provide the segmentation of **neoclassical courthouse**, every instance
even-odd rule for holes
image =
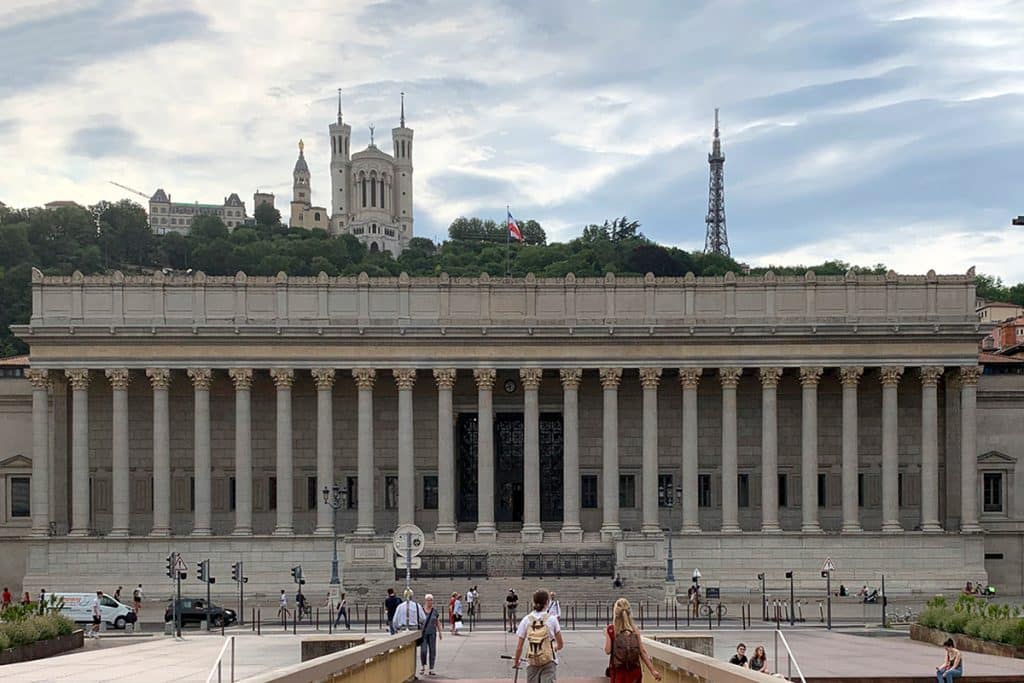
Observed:
[[[15,331],[32,346],[23,386],[32,387],[23,422],[0,422],[4,447],[23,448],[0,463],[30,480],[30,517],[4,520],[8,548],[21,548],[25,589],[165,583],[165,555],[176,549],[191,563],[212,558],[220,592],[233,593],[227,566],[243,559],[252,591],[271,593],[290,584],[289,568],[301,563],[312,591],[327,587],[333,516],[320,491],[336,482],[344,493],[337,518],[346,587],[358,589],[394,579],[390,535],[399,523],[415,522],[427,533],[427,562],[452,555],[478,558],[473,575],[521,576],[525,555],[606,553],[634,585],[664,581],[665,530],[671,529],[678,574],[700,566],[707,585],[745,592],[757,585],[756,573],[795,570],[799,586],[818,588],[820,563],[829,556],[837,566],[836,582],[877,585],[883,572],[890,590],[935,592],[989,577],[1003,592],[1022,593],[1021,425],[1024,376],[981,373],[973,274],[722,277],[478,278],[259,277],[145,276],[48,277],[34,271],[32,320]]]

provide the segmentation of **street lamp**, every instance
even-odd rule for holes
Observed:
[[[340,594],[342,587],[339,571],[337,539],[337,516],[338,510],[346,506],[347,502],[347,490],[337,484],[333,484],[329,487],[325,486],[322,492],[324,503],[332,509],[332,526],[333,548],[332,569],[330,583],[332,586],[337,585]]]
[[[756,577],[760,580],[762,592],[762,604],[763,620],[768,622],[768,607],[766,595],[766,576],[764,572],[759,573]]]
[[[790,622],[791,627],[795,624],[794,581],[794,572],[792,570],[785,572],[785,576],[790,582],[790,602],[789,606]]]
[[[673,552],[672,548],[673,518],[672,512],[676,498],[681,498],[682,486],[677,486],[674,491],[671,487],[667,487],[664,492],[666,506],[669,508],[669,527],[667,530],[668,545],[666,563],[666,582],[671,583],[675,582],[673,566]]]

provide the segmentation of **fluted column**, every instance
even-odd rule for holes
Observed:
[[[563,434],[564,444],[563,449],[564,485],[563,524],[560,539],[564,542],[582,542],[583,532],[580,522],[580,486],[579,453],[578,392],[583,372],[578,368],[562,368],[559,372],[563,390]]]
[[[187,373],[193,384],[194,392],[194,496],[195,504],[192,536],[208,536],[212,534],[211,466],[210,425],[210,387],[212,383],[212,370],[208,368],[189,368]]]
[[[897,366],[881,367],[880,378],[882,385],[882,532],[897,533],[902,531],[900,520],[898,500],[899,482],[898,423],[898,384],[904,368]]]
[[[478,391],[478,449],[477,482],[478,491],[477,502],[477,514],[478,520],[475,535],[477,540],[493,540],[496,536],[496,530],[494,514],[494,482],[495,478],[494,463],[493,418],[493,387],[496,376],[495,369],[475,369],[473,373]]]
[[[357,525],[354,534],[360,536],[375,536],[374,465],[373,392],[377,370],[370,368],[358,368],[351,371],[356,384],[358,397],[357,404],[358,413],[357,424],[357,490],[358,494]]]
[[[48,536],[50,519],[49,508],[49,482],[50,478],[49,465],[49,391],[51,384],[50,371],[30,367],[26,372],[26,377],[32,385],[32,421],[33,445],[31,494],[32,536],[44,537]]]
[[[540,472],[539,425],[539,388],[542,376],[542,368],[523,368],[519,371],[524,394],[524,492],[524,516],[521,536],[524,542],[537,542],[543,540],[543,533],[540,521],[540,493],[541,489]]]
[[[252,370],[248,368],[233,368],[227,371],[235,386],[235,527],[232,535],[247,536],[252,534],[252,488],[251,423],[251,398]]]
[[[762,532],[773,533],[780,532],[778,500],[778,437],[777,414],[777,386],[783,370],[777,367],[763,367],[758,370],[762,388],[762,473],[761,480]]]
[[[702,368],[679,368],[679,375],[682,391],[682,405],[683,409],[682,424],[682,506],[683,512],[682,533],[700,533],[699,509],[698,464],[698,413],[697,388],[702,375]]]
[[[721,532],[726,533],[737,533],[741,531],[738,520],[738,469],[737,446],[737,388],[742,368],[719,368],[719,375],[722,391],[722,518]]]
[[[403,368],[392,370],[398,392],[398,524],[415,524],[415,469],[414,446],[413,405],[413,389],[416,377],[416,369]]]
[[[922,409],[921,414],[922,423],[921,430],[922,438],[921,455],[921,529],[925,532],[941,532],[942,528],[939,519],[938,493],[939,489],[938,472],[938,422],[937,385],[945,369],[941,366],[927,366],[921,368]]]
[[[151,367],[145,371],[150,380],[153,392],[153,521],[151,536],[169,536],[171,532],[170,523],[170,504],[171,492],[170,482],[169,385],[171,381],[171,370]]]
[[[130,535],[130,523],[129,514],[130,491],[128,392],[130,373],[128,369],[106,369],[105,374],[109,381],[112,389],[112,422],[111,443],[112,457],[111,461],[112,477],[112,524],[109,537],[126,537]]]
[[[89,451],[88,403],[89,369],[71,369],[64,372],[72,387],[73,420],[71,478],[72,507],[70,536],[88,536],[90,527],[89,480],[90,474]]]
[[[317,433],[316,447],[317,469],[317,517],[314,535],[334,535],[333,510],[320,494],[325,488],[330,489],[334,484],[333,423],[333,388],[335,380],[335,368],[314,368],[311,372],[317,391]]]
[[[859,518],[858,493],[859,453],[858,444],[858,386],[864,368],[858,366],[840,367],[840,376],[842,388],[842,453],[841,457],[842,503],[842,533],[856,533],[862,530]]]
[[[455,480],[456,476],[453,431],[453,390],[457,374],[454,368],[434,369],[433,374],[437,386],[438,396],[438,522],[435,532],[435,538],[438,542],[453,543],[457,540],[457,532],[455,510]]]
[[[662,372],[662,368],[641,368],[639,372],[643,395],[642,402],[642,482],[643,518],[641,531],[646,534],[661,534],[658,503],[658,388]]]
[[[276,521],[274,535],[289,536],[294,533],[293,517],[294,475],[293,441],[292,432],[292,387],[294,380],[294,371],[289,368],[272,368],[270,374],[276,388],[276,480],[277,498]]]
[[[817,487],[818,468],[817,403],[817,386],[823,371],[822,367],[801,367],[800,372],[800,379],[802,387],[802,438],[801,442],[802,526],[801,530],[805,533],[821,533],[818,512]]]
[[[618,434],[618,388],[621,380],[622,368],[600,368],[600,379],[603,390],[603,423],[602,438],[603,520],[601,531],[602,540],[617,539],[622,534],[619,522],[619,479]]]
[[[961,533],[977,533],[982,531],[979,521],[977,493],[977,481],[976,404],[976,395],[978,378],[981,373],[981,367],[972,365],[960,367],[961,394]]]

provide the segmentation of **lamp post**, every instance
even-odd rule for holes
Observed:
[[[672,547],[673,519],[672,512],[676,498],[681,498],[682,486],[677,486],[674,491],[670,486],[664,492],[666,506],[669,508],[669,527],[667,530],[667,538],[668,544],[666,562],[666,583],[675,583],[673,564],[674,564]]]
[[[794,583],[794,572],[792,570],[785,572],[785,577],[790,581],[790,603],[789,607],[790,623],[791,627],[795,624]]]
[[[760,572],[757,576],[760,581],[762,592],[762,606],[763,620],[768,622],[768,607],[766,595],[766,576],[764,572]]]
[[[332,569],[330,583],[333,586],[338,586],[339,592],[343,589],[339,571],[337,539],[337,514],[339,509],[345,507],[347,500],[347,490],[336,484],[329,487],[325,486],[322,492],[324,503],[332,508],[332,530],[333,546]]]

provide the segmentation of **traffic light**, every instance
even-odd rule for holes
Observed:
[[[205,560],[197,563],[197,575],[199,580],[204,583],[208,582],[208,568],[207,561]]]
[[[231,576],[233,581],[239,582],[240,578],[240,568],[239,563],[235,563],[231,565]]]
[[[172,553],[168,555],[166,559],[167,563],[166,575],[170,578],[175,578],[174,567],[176,563],[176,553],[172,552]]]
[[[757,578],[762,581],[765,579],[765,575],[762,571],[762,573],[758,573]]]
[[[303,573],[301,565],[297,565],[291,569],[291,574],[294,582],[300,585],[304,585],[305,581],[303,577]]]

